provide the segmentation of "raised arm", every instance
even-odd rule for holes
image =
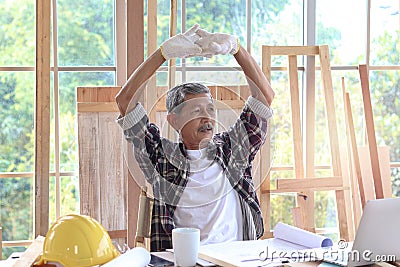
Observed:
[[[260,67],[252,56],[240,45],[239,51],[233,55],[238,63],[242,68],[245,74],[248,81],[250,87],[251,95],[270,107],[275,94],[270,84],[262,71]]]
[[[201,49],[195,42],[201,37],[196,33],[200,26],[197,24],[184,33],[175,35],[167,40],[133,72],[127,81],[122,87],[115,98],[117,104],[121,115],[124,116],[134,108],[135,108],[142,94],[146,84],[149,79],[166,60],[177,57],[181,58],[185,58],[200,55]]]
[[[142,63],[134,72],[123,86],[116,96],[115,99],[119,109],[121,116],[125,116],[125,114],[132,110],[137,104],[141,95],[142,95],[146,83],[149,79],[166,60],[163,56],[160,47]]]

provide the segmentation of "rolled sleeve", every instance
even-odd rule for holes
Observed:
[[[256,98],[252,96],[251,96],[247,99],[246,104],[246,105],[256,114],[265,119],[269,119],[273,114],[273,110],[269,107]]]
[[[130,112],[123,117],[121,116],[118,117],[116,121],[118,121],[117,122],[123,130],[125,130],[129,129],[140,121],[147,115],[146,111],[143,106],[139,103],[138,103],[136,107]]]

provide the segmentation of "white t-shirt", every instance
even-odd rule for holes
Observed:
[[[242,240],[242,214],[240,204],[237,193],[232,187],[223,171],[222,167],[217,162],[207,159],[206,154],[206,148],[199,150],[189,150],[187,151],[190,162],[190,173],[189,180],[176,209],[174,215],[175,227],[194,227],[200,229],[200,235],[201,245],[226,242],[231,241]]]

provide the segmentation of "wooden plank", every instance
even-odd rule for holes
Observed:
[[[356,227],[361,216],[361,204],[357,181],[353,174],[353,169],[352,150],[350,134],[350,127],[348,115],[349,106],[346,103],[346,92],[344,80],[344,77],[341,77],[342,87],[342,91],[345,123],[346,141],[346,147],[341,147],[342,153],[341,161],[343,181],[345,186],[350,186],[350,190],[345,192],[345,202],[349,204],[346,207],[346,212],[349,216],[347,217],[348,221],[349,237],[350,240],[354,240],[355,237]]]
[[[129,78],[134,71],[144,60],[144,22],[144,1],[140,0],[131,0],[126,2],[126,7],[127,11],[126,16],[127,24],[127,75]]]
[[[98,87],[94,90],[97,90],[97,102],[115,102],[115,97],[120,90],[122,88],[118,86],[115,87]]]
[[[271,45],[270,50],[271,55],[317,55],[321,52],[319,52],[319,47],[317,46],[272,46]]]
[[[175,35],[176,35],[177,31],[177,0],[171,0],[170,3],[170,21],[169,19],[170,25],[169,32],[171,37]],[[168,82],[169,88],[171,88],[175,86],[176,65],[176,59],[174,58],[169,60],[168,77]]]
[[[369,148],[368,146],[358,146],[359,157],[360,159],[361,174],[363,178],[365,191],[365,195],[366,201],[373,199],[375,199],[374,181],[370,157]],[[389,147],[385,146],[379,146],[377,151],[378,153],[378,158],[380,166],[380,173],[382,178],[382,182],[384,198],[389,198],[393,197],[392,192],[392,188],[390,170],[390,158]]]
[[[216,97],[215,99],[224,101],[227,100],[235,100],[239,99],[239,88],[235,86],[229,86],[231,87],[225,86],[217,86]]]
[[[97,87],[77,87],[77,91],[76,89],[77,95],[77,103],[82,102],[97,102]]]
[[[118,112],[119,110],[116,102],[80,102],[82,103],[77,103],[77,111],[81,113],[86,112]],[[116,116],[115,119],[117,118]]]
[[[295,174],[296,178],[304,178],[304,168],[303,157],[302,142],[303,144],[301,131],[302,127],[301,123],[300,106],[300,99],[298,82],[297,61],[297,56],[289,56],[289,75],[290,95],[292,127],[293,146],[294,158],[294,162]]]
[[[119,86],[106,86],[104,87],[77,87],[77,103],[85,102],[83,103],[92,102],[115,102],[115,98],[116,94],[120,91],[121,87]]]
[[[364,63],[359,66],[359,71],[362,90],[362,94],[364,109],[364,113],[366,124],[367,136],[373,177],[375,191],[375,195],[377,199],[384,198],[383,188],[378,155],[376,138],[375,134],[373,114],[371,100],[369,85],[369,78],[367,66]]]
[[[308,194],[304,194],[300,187],[298,190],[297,190],[293,188],[289,188],[287,189],[273,189],[262,191],[262,193],[273,194],[292,193],[298,193],[298,196],[301,197],[308,199],[311,196]],[[335,191],[335,193],[338,191],[350,190],[350,187],[346,186],[334,187],[320,187],[316,186],[314,187],[309,187],[306,189],[308,193],[309,192],[328,191]]]
[[[314,188],[338,188],[343,187],[343,181],[341,177],[316,177],[318,178],[314,178],[298,179],[297,178],[291,179],[277,179],[276,182],[276,188],[279,189],[287,189],[297,191],[309,189]]]
[[[293,148],[294,156],[294,163],[295,177],[298,179],[303,179],[304,177],[303,145],[302,129],[301,120],[300,96],[298,78],[298,72],[297,55],[288,55],[288,62],[290,95],[292,127]],[[313,192],[301,192],[301,195],[297,195],[297,204],[300,208],[302,214],[308,214],[305,216],[304,227],[308,229],[314,227],[314,203],[308,198],[303,197],[302,195],[313,196]]]
[[[271,51],[272,47],[270,46],[262,46],[262,70],[268,81],[271,83],[271,65],[272,59],[271,57],[272,53]]]
[[[27,250],[22,253],[20,257],[13,265],[13,267],[21,267],[32,266],[36,261],[39,257],[40,255],[43,251],[43,246],[45,238],[44,236],[37,236],[37,237],[33,242],[27,249]]]
[[[260,158],[261,166],[262,170],[261,173],[262,177],[266,177],[261,181],[260,190],[260,203],[262,215],[264,219],[263,221],[264,225],[264,233],[262,238],[269,238],[273,236],[271,229],[271,211],[270,213],[271,203],[270,194],[264,194],[263,192],[270,190],[271,178],[270,167],[271,169],[270,148],[270,141],[271,140],[267,139],[265,144],[261,147],[260,154],[264,156]],[[268,81],[271,82],[271,55],[269,46],[262,46],[262,70]],[[268,155],[266,158],[265,159],[265,155]]]
[[[124,238],[128,237],[127,236],[127,230],[110,230],[112,231],[107,231],[111,239]]]
[[[124,182],[122,174],[123,166],[122,167],[123,148],[122,150],[123,135],[119,125],[115,123],[115,119],[119,113],[107,112],[102,112],[98,114],[99,118],[98,123],[98,140],[100,141],[98,147],[99,166],[98,166],[100,182],[99,185],[100,199],[99,203],[94,202],[93,205],[100,205],[100,221],[107,230],[113,230],[126,229],[125,206],[121,204],[125,203],[125,192],[126,188]]]
[[[293,225],[296,227],[303,229],[305,228],[303,212],[302,212],[300,207],[296,207],[292,208],[293,221]]]
[[[347,218],[348,232],[349,240],[354,240],[355,236],[355,220],[356,214],[355,216],[356,211],[361,212],[361,208],[359,199],[354,198],[359,201],[357,203],[359,207],[353,202],[353,196],[354,197],[350,180],[350,172],[349,168],[351,165],[350,155],[349,157],[346,146],[341,146],[340,148],[341,154],[340,161],[341,159],[342,177],[343,187],[347,189],[344,192],[344,202],[348,204],[342,208],[346,209],[346,214],[348,214]],[[357,191],[359,190],[354,190]]]
[[[315,164],[314,160],[315,148],[315,78],[316,74],[315,63],[315,55],[310,55],[306,57],[306,67],[305,71],[306,75],[305,77],[306,79],[305,96],[302,96],[305,113],[305,115],[303,111],[303,115],[305,122],[303,122],[303,134],[305,137],[305,143],[303,146],[305,150],[305,177],[315,177]],[[312,216],[305,216],[305,224],[304,229],[315,232],[315,215],[314,211],[315,199],[315,195],[310,192],[303,192],[307,194],[306,209],[308,210],[312,210]]]
[[[387,146],[379,146],[378,149],[378,153],[380,168],[381,173],[383,190],[384,198],[391,198],[393,197],[392,186],[391,178],[390,155],[390,148]]]
[[[314,161],[315,147],[315,88],[315,56],[307,56],[306,71],[306,76],[305,101],[305,108],[306,112],[305,117],[305,130],[302,132],[305,136],[305,156],[306,154],[305,163],[305,177],[313,177],[315,174],[315,165]]]
[[[35,174],[34,185],[35,198],[34,202],[35,210],[34,230],[35,236],[40,235],[46,235],[49,225],[49,173],[50,151],[50,60],[50,41],[51,37],[50,33],[51,17],[51,1],[41,0],[36,0],[36,70],[35,74],[36,78],[35,97],[35,151],[34,170]]]
[[[79,164],[79,179],[80,201],[80,213],[82,214],[91,216],[100,222],[100,193],[99,186],[100,188],[99,165],[100,165],[98,151],[99,142],[98,135],[98,113],[78,113],[78,130]]]
[[[327,45],[321,45],[319,51],[320,55],[321,75],[322,79],[325,98],[325,102],[328,125],[332,165],[333,175],[340,177],[342,176],[338,136],[337,130],[336,117],[332,80],[331,69],[330,64],[329,49]],[[335,191],[339,226],[340,231],[340,238],[347,240],[349,240],[349,234],[348,227],[347,214],[346,209],[342,208],[346,206],[344,191],[340,190]]]
[[[349,93],[345,93],[345,105],[346,119],[348,131],[348,135],[350,140],[351,146],[351,150],[352,160],[356,177],[356,181],[358,185],[357,189],[358,189],[359,194],[362,208],[363,209],[366,203],[366,199],[364,187],[363,178],[361,172],[360,162],[355,133],[355,131],[352,113],[351,103]],[[357,218],[358,222],[360,218]]]
[[[351,229],[350,236],[351,240],[353,240],[356,231],[361,218],[362,210],[365,205],[365,197],[363,181],[362,179],[360,166],[355,135],[354,125],[349,94],[345,89],[344,79],[342,76],[342,87],[344,103],[345,117],[346,130],[347,142],[347,150],[348,160],[341,158],[343,166],[345,162],[349,162],[348,167],[348,172],[347,176],[350,181],[351,189],[351,194],[352,212],[347,214],[352,214],[352,224],[350,224],[349,229]],[[346,176],[343,170],[343,177],[347,177]],[[342,169],[346,170],[344,166]]]
[[[147,27],[147,56],[149,56],[158,48],[157,45],[157,1],[147,1],[147,22],[148,20]],[[147,90],[145,92],[146,101],[145,99],[146,109],[148,112],[149,119],[152,123],[156,121],[156,112],[154,106],[157,101],[158,93],[157,95],[156,79],[156,75],[153,75],[148,82],[147,86]]]

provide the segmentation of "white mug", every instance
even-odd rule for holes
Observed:
[[[200,242],[200,230],[196,228],[176,228],[172,230],[172,239],[174,254],[174,262],[175,266],[187,267],[191,266],[195,266],[197,261]]]

